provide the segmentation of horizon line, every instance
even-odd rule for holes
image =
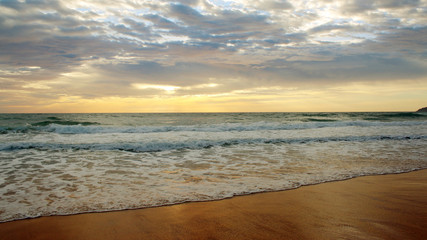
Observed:
[[[396,113],[400,112],[413,113],[417,113],[417,110],[411,111],[405,111],[401,110],[397,111],[389,111],[386,110],[382,111],[264,111],[266,112],[260,111],[240,111],[242,112],[235,111],[213,112],[0,112],[0,114],[201,114],[205,113],[207,114],[230,113]]]

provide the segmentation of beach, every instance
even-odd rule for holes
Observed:
[[[0,0],[0,220],[0,240],[41,239],[69,240],[198,239],[311,239],[427,239],[427,63],[426,59],[427,1],[285,0],[243,1],[213,0],[54,1]]]
[[[305,186],[292,190],[255,194],[216,201],[187,203],[160,207],[100,213],[91,213],[66,216],[54,216],[0,223],[0,239],[168,239],[427,239],[427,169],[408,173],[360,177],[348,180]]]

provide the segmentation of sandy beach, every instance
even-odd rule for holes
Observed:
[[[102,213],[93,213],[68,216],[56,216],[0,223],[0,239],[168,239],[427,239],[427,169],[408,173],[361,177],[353,179],[302,187],[294,190],[256,194],[217,201],[189,203],[162,207]]]

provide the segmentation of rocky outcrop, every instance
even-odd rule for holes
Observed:
[[[425,108],[422,108],[416,111],[419,112],[427,112],[427,107],[423,107]]]

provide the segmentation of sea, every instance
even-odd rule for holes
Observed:
[[[142,208],[175,204],[187,202],[217,200],[245,194],[292,189],[302,186],[369,175],[400,173],[427,168],[427,114],[411,112],[341,112],[337,113],[168,113],[42,114],[0,114],[0,222],[43,216],[72,214]]]

